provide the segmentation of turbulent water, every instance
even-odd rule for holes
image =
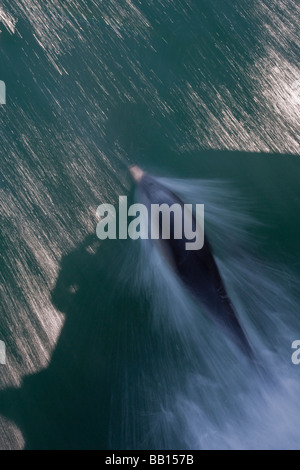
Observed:
[[[1,106],[0,227],[0,339],[6,343],[8,364],[0,366],[0,449],[90,448],[125,449],[299,448],[297,395],[300,368],[291,363],[291,342],[300,339],[298,282],[300,273],[299,214],[300,140],[299,5],[291,0],[259,1],[196,0],[68,1],[3,0],[0,7],[0,79],[6,82],[7,104]],[[132,187],[126,166],[134,162],[157,175],[186,201],[205,204],[205,227],[229,293],[264,372],[253,367],[231,343],[224,333],[205,315],[179,283],[152,245],[127,241],[98,241],[95,236],[97,206],[104,202],[117,203],[119,195],[129,194]]]

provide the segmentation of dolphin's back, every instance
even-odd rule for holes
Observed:
[[[213,255],[213,252],[207,237],[204,237],[204,247],[200,250],[192,251],[186,250],[186,243],[191,241],[186,239],[184,233],[182,239],[175,239],[174,234],[174,217],[171,213],[171,219],[170,240],[161,240],[172,257],[172,263],[178,276],[185,285],[205,308],[206,312],[210,315],[226,329],[240,346],[248,355],[252,356],[252,350],[241,326],[233,306],[228,295],[219,270]],[[150,208],[151,204],[166,204],[170,206],[174,204],[180,204],[183,209],[183,203],[178,197],[165,187],[149,174],[145,174],[142,179],[140,185],[141,195],[144,203],[148,206],[149,214],[151,213]],[[182,209],[182,217],[184,217],[184,212]],[[196,225],[195,218],[193,223]]]

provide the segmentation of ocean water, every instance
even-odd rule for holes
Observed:
[[[258,1],[197,0],[67,1],[3,0],[0,7],[0,79],[6,83],[7,104],[0,106],[1,165],[0,170],[0,340],[6,343],[7,364],[0,366],[0,449],[296,449],[300,447],[298,428],[300,366],[292,365],[292,341],[300,339],[299,286],[300,134],[299,5],[291,0]],[[206,232],[211,241],[222,276],[244,327],[265,372],[258,372],[191,299],[152,245],[129,241],[98,241],[95,235],[97,206],[105,202],[116,204],[120,194],[135,198],[127,167],[134,162],[154,174],[186,201],[206,204]]]

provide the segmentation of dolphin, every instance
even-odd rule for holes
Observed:
[[[174,218],[171,214],[170,223],[170,239],[165,240],[160,237],[159,244],[166,259],[172,267],[173,270],[183,283],[194,296],[202,306],[207,314],[214,318],[215,321],[223,327],[239,347],[252,359],[254,359],[254,354],[236,313],[233,305],[228,295],[222,278],[214,257],[212,248],[206,236],[204,236],[204,243],[203,248],[193,251],[186,250],[186,242],[188,241],[183,233],[182,239],[175,239],[174,234]],[[183,201],[171,191],[158,181],[151,175],[145,172],[135,164],[129,168],[132,177],[138,187],[141,199],[144,204],[150,208],[151,204],[167,204],[169,207],[174,204],[179,204],[183,207]],[[193,215],[193,224],[197,223]],[[184,217],[184,211],[182,210],[182,217]]]

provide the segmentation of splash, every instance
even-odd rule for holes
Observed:
[[[225,183],[207,180],[189,181],[160,178],[160,182],[176,193],[185,203],[204,203],[206,210],[205,220],[207,236],[211,242],[221,274],[244,329],[266,374],[261,375],[218,326],[203,312],[162,257],[159,251],[151,241],[141,240],[138,251],[136,242],[132,242],[126,265],[134,267],[135,275],[128,281],[133,292],[143,294],[150,304],[153,337],[143,339],[149,363],[138,378],[139,388],[132,395],[132,377],[129,373],[124,380],[124,391],[126,415],[132,414],[132,419],[127,421],[126,437],[135,448],[226,449],[291,449],[299,447],[298,422],[299,405],[297,395],[299,380],[291,360],[291,343],[297,331],[297,312],[298,306],[293,294],[294,278],[283,268],[270,265],[255,257],[257,242],[250,239],[249,230],[257,222],[247,214],[246,203]],[[145,436],[137,423],[130,427],[136,413],[150,431]]]

